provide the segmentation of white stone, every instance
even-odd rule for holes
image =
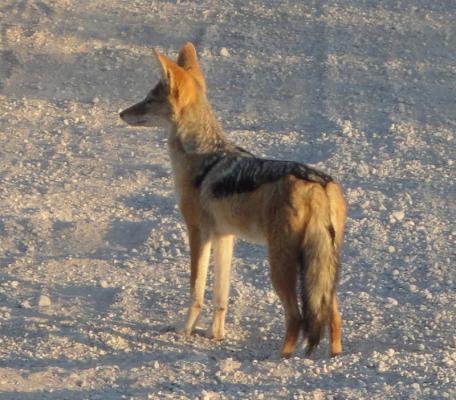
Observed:
[[[48,296],[44,295],[39,296],[38,305],[40,307],[49,307],[51,304],[51,300]]]
[[[27,300],[25,300],[20,303],[20,307],[26,309],[30,309],[31,307],[31,303]]]
[[[233,358],[228,358],[224,360],[222,360],[219,364],[219,366],[220,370],[226,373],[234,371],[240,368],[241,367],[241,363],[238,361],[231,359]]]
[[[387,364],[383,361],[379,361],[377,365],[377,370],[380,372],[384,372],[388,370],[388,368]]]
[[[391,307],[398,306],[399,303],[398,302],[396,299],[389,297],[385,300],[387,300],[387,306]]]
[[[397,211],[393,212],[391,216],[395,219],[395,220],[400,221],[404,219],[405,215],[404,211],[400,210],[402,211]]]
[[[230,54],[227,48],[223,47],[220,50],[220,55],[224,57],[229,57],[230,55]]]
[[[109,286],[108,282],[106,280],[102,280],[99,282],[99,286],[102,288],[108,288]]]

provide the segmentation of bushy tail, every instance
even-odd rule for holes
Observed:
[[[334,245],[335,231],[330,219],[330,212],[326,193],[318,191],[311,196],[311,202],[310,206],[311,216],[305,232],[303,243],[300,283],[301,287],[303,324],[304,335],[307,339],[307,354],[311,353],[320,342],[330,317],[332,297],[336,285],[338,270],[338,256]]]

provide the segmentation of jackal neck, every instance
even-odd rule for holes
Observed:
[[[227,143],[220,126],[210,105],[207,101],[202,101],[198,103],[190,105],[183,110],[173,125],[171,132],[171,136],[179,140],[185,152],[191,154],[197,154],[212,153],[223,149]]]

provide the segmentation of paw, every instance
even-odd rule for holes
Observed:
[[[185,323],[179,323],[174,327],[174,331],[180,336],[187,337],[191,336],[192,332],[192,329],[189,329],[186,325]]]
[[[215,329],[214,327],[210,327],[206,332],[206,336],[211,339],[218,341],[220,341],[224,340],[225,336],[225,334],[223,330],[219,329]]]

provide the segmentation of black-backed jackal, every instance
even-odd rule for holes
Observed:
[[[346,214],[346,207],[341,188],[331,177],[306,165],[293,162],[261,159],[234,145],[226,139],[216,119],[206,96],[206,83],[198,63],[195,48],[188,42],[180,51],[177,63],[156,51],[155,55],[162,69],[162,78],[143,100],[120,113],[120,117],[131,126],[156,126],[165,121],[170,128],[168,143],[178,203],[188,229],[191,259],[190,302],[187,319],[180,331],[190,336],[202,308],[210,253],[213,246],[215,267],[213,320],[210,335],[217,340],[224,338],[224,325],[228,301],[230,272],[234,235],[267,246],[270,264],[272,284],[285,309],[286,333],[281,355],[289,357],[295,349],[301,329],[307,341],[307,353],[311,352],[318,344],[324,333],[325,326],[329,325],[331,355],[341,353],[341,324],[336,295],[340,251]]]

